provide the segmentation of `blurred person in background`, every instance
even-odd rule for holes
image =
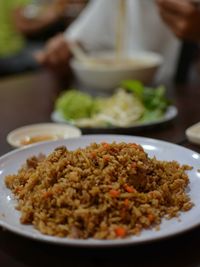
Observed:
[[[65,31],[64,30],[78,15],[84,6],[85,1],[81,0],[32,0],[31,3],[23,8],[19,8],[15,13],[15,22],[16,26],[22,34],[31,39],[42,40],[46,39],[50,36],[53,36],[57,32]]]
[[[200,30],[200,2],[193,0],[186,0],[182,1],[176,0],[156,0],[159,10],[160,15],[163,20],[168,26],[178,39],[182,40],[182,47],[179,56],[179,63],[176,74],[176,82],[183,83],[187,81],[190,75],[190,79],[194,78],[195,80],[199,80],[199,52]]]
[[[77,1],[57,0],[42,0],[38,1],[24,0],[1,0],[0,3],[0,76],[23,72],[24,71],[36,69],[40,67],[34,57],[34,52],[43,47],[45,38],[49,37],[62,30],[66,27],[65,21],[71,21],[80,11],[83,6],[76,4]],[[62,28],[59,26],[62,25]]]
[[[194,0],[181,0],[183,1],[175,0],[156,0],[159,10],[160,15],[163,20],[169,27],[174,34],[179,38],[184,40],[188,40],[196,42],[196,41],[200,41],[200,11],[199,7],[200,1],[199,3]]]
[[[195,41],[196,43],[199,39],[200,31],[198,27],[200,20],[200,10],[191,0],[156,0],[124,0],[126,3],[126,23],[123,38],[123,47],[126,52],[137,51],[153,51],[161,54],[164,59],[163,65],[160,69],[156,78],[157,82],[162,82],[163,80],[172,79],[177,69],[179,57],[179,52],[181,48],[182,39]],[[119,9],[119,0],[92,0],[70,27],[64,33],[57,36],[50,40],[43,51],[37,53],[36,57],[38,62],[43,65],[51,68],[55,70],[62,69],[66,69],[66,65],[70,57],[69,42],[79,42],[88,52],[92,52],[100,50],[114,50],[116,47],[116,33],[118,25],[117,20]]]

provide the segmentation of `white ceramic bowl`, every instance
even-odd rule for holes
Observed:
[[[128,60],[138,61],[143,63],[138,65],[125,64],[121,65],[109,64],[89,64],[73,59],[70,62],[71,67],[77,79],[84,85],[88,87],[88,89],[102,89],[111,90],[115,88],[120,85],[121,81],[128,79],[135,79],[139,80],[145,84],[151,83],[155,76],[156,72],[162,63],[163,60],[161,55],[151,52],[136,52],[138,53],[133,53],[127,56]],[[115,54],[111,53],[100,52],[102,53],[93,54],[90,58],[97,60],[113,59]]]
[[[200,122],[199,122],[195,124],[186,129],[186,133],[185,131],[187,137],[189,141],[195,144],[196,144],[200,145]]]
[[[27,145],[31,145],[40,142],[44,142],[61,139],[64,139],[81,136],[81,130],[76,127],[65,124],[59,123],[39,123],[37,124],[33,124],[24,126],[16,129],[10,132],[7,136],[7,141],[11,146],[16,147],[22,147]]]

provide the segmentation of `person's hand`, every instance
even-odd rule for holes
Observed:
[[[39,64],[43,65],[50,68],[54,70],[59,70],[63,68],[66,68],[71,55],[69,49],[67,42],[62,34],[60,34],[56,36],[49,40],[44,50],[43,51],[39,51],[35,54],[35,58]]]
[[[200,7],[193,3],[192,4],[192,0],[156,0],[159,10],[161,16],[165,23],[169,26],[172,31],[178,38],[186,40],[195,41],[199,41],[200,39]]]

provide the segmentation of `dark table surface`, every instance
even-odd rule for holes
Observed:
[[[200,227],[183,234],[159,241],[138,245],[124,247],[100,249],[94,248],[75,248],[64,246],[59,246],[35,241],[14,234],[0,228],[0,267],[51,266],[120,266],[200,266]],[[0,156],[12,150],[6,141],[7,134],[12,130],[18,127],[28,124],[51,121],[50,117],[55,99],[63,88],[60,82],[47,72],[38,72],[40,73],[28,74],[4,79],[0,80]],[[178,116],[170,123],[153,128],[137,131],[130,129],[123,132],[127,134],[154,138],[163,140],[178,144],[189,148],[200,153],[200,146],[194,145],[188,142],[185,135],[186,128],[200,120],[200,84],[193,84],[182,86],[169,86],[168,93],[178,109]]]

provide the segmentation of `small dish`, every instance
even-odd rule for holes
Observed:
[[[186,135],[189,141],[193,143],[198,144],[200,145],[200,122],[199,122],[195,124],[190,127],[186,130]]]
[[[73,137],[78,137],[82,134],[81,133],[80,129],[76,128],[76,127],[65,124],[57,123],[41,123],[37,124],[27,125],[16,129],[10,132],[7,136],[7,141],[11,146],[16,147],[21,147],[29,145],[40,142],[44,142],[56,140],[61,139],[65,139]]]

